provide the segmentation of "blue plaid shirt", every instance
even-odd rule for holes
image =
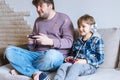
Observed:
[[[93,32],[93,34],[91,38],[84,42],[83,43],[82,37],[79,36],[77,40],[73,43],[72,49],[72,53],[70,55],[80,59],[86,59],[88,64],[92,65],[96,67],[100,67],[98,66],[103,63],[104,59],[104,49],[103,51],[104,46],[103,41],[101,37],[97,31]]]

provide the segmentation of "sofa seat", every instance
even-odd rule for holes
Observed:
[[[120,71],[116,69],[103,68],[99,68],[95,74],[84,76],[79,77],[75,80],[120,80]],[[6,64],[8,65],[5,65],[1,67],[0,68],[0,80],[9,80],[7,79],[12,80],[32,80],[32,79],[23,75],[12,75],[9,73],[10,69],[12,69],[11,65],[10,64]],[[55,74],[55,72],[51,73],[49,75],[51,78],[53,80],[53,78]]]

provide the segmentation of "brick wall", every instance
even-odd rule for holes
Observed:
[[[27,43],[27,40],[26,35],[30,34],[32,29],[31,28],[24,19],[24,16],[29,16],[29,12],[16,12],[12,9],[10,8],[8,4],[5,3],[5,0],[0,0],[0,55],[1,55],[3,54],[6,47],[10,45],[15,45],[17,46],[22,45]]]

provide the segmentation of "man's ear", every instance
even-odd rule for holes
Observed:
[[[48,2],[48,5],[52,10],[53,6],[53,5],[49,3]]]

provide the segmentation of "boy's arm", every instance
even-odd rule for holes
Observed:
[[[96,50],[94,51],[96,51],[94,56],[87,58],[86,59],[88,64],[90,64],[97,67],[101,64],[103,63],[104,59],[104,52],[103,48],[104,48],[103,40],[101,39],[99,39],[96,44]]]

